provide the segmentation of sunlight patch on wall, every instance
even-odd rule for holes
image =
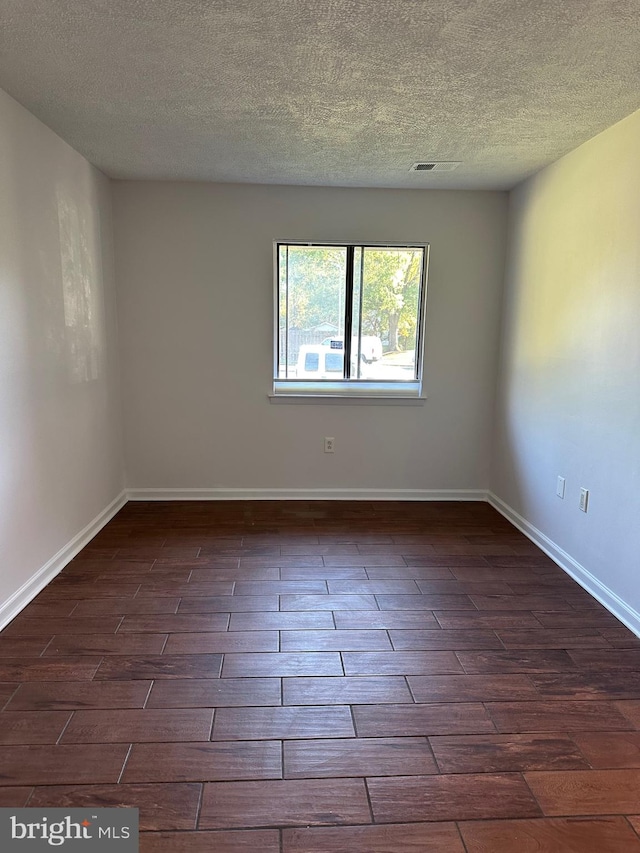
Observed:
[[[101,275],[100,246],[89,211],[80,210],[76,201],[64,186],[59,185],[56,190],[59,231],[61,270],[64,310],[66,360],[69,379],[73,383],[95,381],[99,375],[101,347],[101,327],[100,306],[101,283],[97,277]]]

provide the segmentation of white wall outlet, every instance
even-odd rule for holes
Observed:
[[[565,495],[565,478],[558,475],[557,479],[556,494],[559,498],[564,499]]]
[[[586,513],[588,510],[589,494],[589,490],[581,487],[580,492],[579,509]]]
[[[335,441],[334,437],[324,437],[324,453],[334,453],[335,449]]]

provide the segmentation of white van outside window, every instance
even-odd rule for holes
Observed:
[[[344,352],[321,345],[301,345],[295,372],[296,378],[307,379],[341,379],[343,374]]]

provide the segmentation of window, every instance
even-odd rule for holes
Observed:
[[[417,397],[421,396],[423,325],[427,253],[427,245],[397,245],[278,242],[276,246],[276,331],[274,393],[278,395]]]

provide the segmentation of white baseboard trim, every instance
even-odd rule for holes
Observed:
[[[488,492],[488,502],[509,521],[543,551],[590,594],[635,634],[640,637],[640,614],[553,541],[493,493]]]
[[[278,489],[238,488],[191,488],[181,489],[159,488],[137,488],[126,491],[128,499],[134,501],[184,501],[189,500],[212,501],[243,500],[328,500],[401,501],[487,501],[487,494],[485,490],[435,490],[391,489],[342,489],[338,488]]]
[[[0,605],[0,631],[4,628],[18,613],[32,601],[35,597],[88,543],[113,517],[127,502],[126,490],[122,492],[83,529],[38,570],[6,601]]]

